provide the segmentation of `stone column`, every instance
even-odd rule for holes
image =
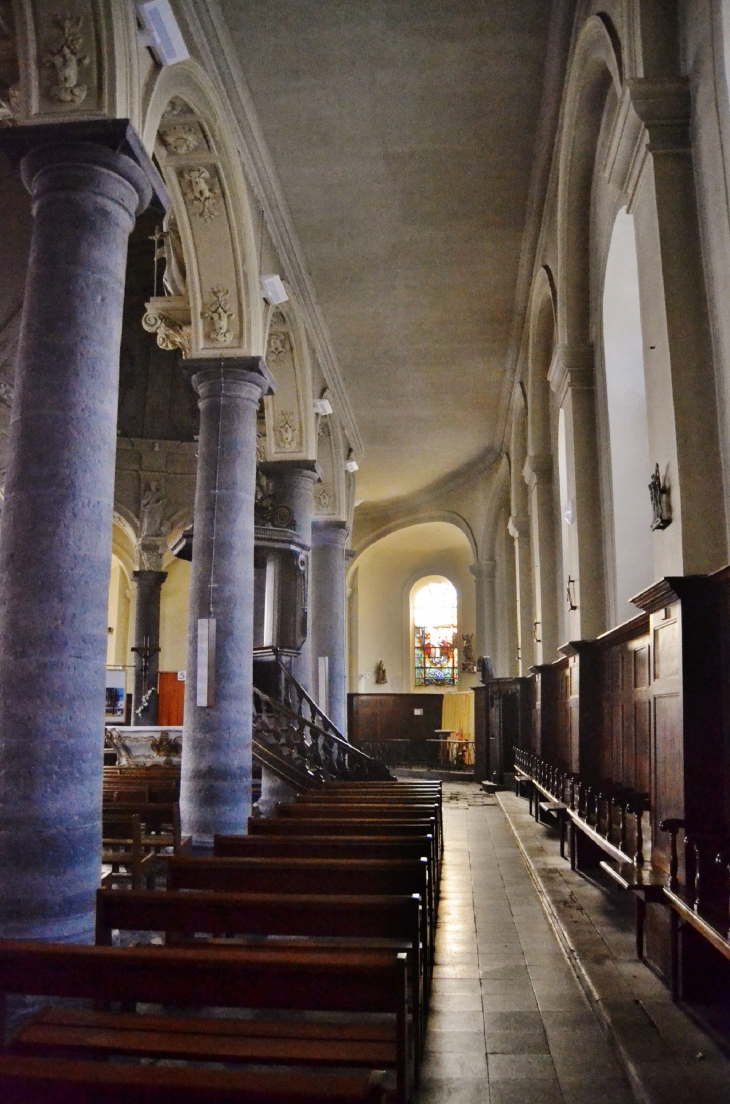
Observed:
[[[490,656],[494,665],[496,661],[496,597],[495,592],[496,570],[496,561],[492,559],[485,561],[479,561],[471,565],[469,569],[475,580],[475,609],[476,613],[475,656]]]
[[[251,810],[254,547],[254,510],[256,467],[256,413],[261,395],[273,393],[275,384],[264,362],[258,356],[187,361],[195,373],[191,383],[198,395],[201,414],[194,519],[194,548],[191,572],[181,791],[182,831],[191,835],[196,846],[209,847],[215,833],[243,833]],[[209,694],[201,700],[198,673],[199,621],[215,622],[215,638],[210,635]]]
[[[313,485],[322,479],[315,461],[278,461],[260,465],[267,474],[275,473],[279,476],[282,499],[294,512],[294,527],[301,540],[311,549],[312,541]],[[294,801],[295,791],[280,779],[266,766],[262,766],[262,781],[261,796],[257,804],[258,810],[264,815],[270,815],[278,802]],[[307,608],[307,636],[298,655],[292,659],[292,674],[308,693],[313,695],[313,677],[311,651],[311,604],[308,593]],[[308,591],[311,591],[311,563],[307,573]]]
[[[154,190],[167,201],[164,186],[128,124],[121,121],[29,127],[2,131],[0,148],[21,159],[22,178],[32,197],[33,225],[8,443],[0,566],[0,938],[93,942],[95,902],[101,867],[102,743],[104,713],[107,612],[114,487],[119,357],[128,237],[139,213],[149,204]]]
[[[315,520],[312,527],[311,590],[311,610],[312,670],[317,673],[319,657],[327,656],[328,660],[328,703],[318,702],[341,733],[345,736],[347,725],[346,663],[345,605],[346,573],[345,547],[350,532],[345,522]]]
[[[524,476],[529,489],[531,525],[533,534],[532,549],[534,584],[534,613],[536,624],[535,660],[536,664],[551,663],[556,657],[558,642],[557,579],[557,567],[553,491],[553,469],[551,456],[544,457],[529,455],[524,466]]]
[[[132,579],[136,587],[134,660],[134,684],[132,725],[156,725],[158,717],[158,703],[157,682],[159,663],[159,642],[161,587],[167,577],[167,572],[151,570],[138,570],[133,572]]]
[[[285,461],[275,463],[281,474],[281,488],[283,500],[294,512],[294,525],[298,536],[311,549],[312,543],[313,485],[321,480],[321,475],[315,461]],[[311,651],[311,600],[307,600],[307,637],[299,653],[292,661],[292,674],[310,695],[316,683],[316,671],[313,673]],[[311,563],[307,575],[309,592],[311,593]],[[274,465],[263,465],[267,472]]]
[[[512,515],[509,520],[508,529],[514,541],[518,616],[517,622],[519,658],[519,675],[526,675],[534,661],[534,618],[532,598],[532,567],[530,523],[529,517]]]

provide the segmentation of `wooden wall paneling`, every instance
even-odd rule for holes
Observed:
[[[443,694],[348,694],[348,719],[350,738],[356,743],[370,741],[378,742],[393,739],[413,740],[433,738],[436,730],[441,728]],[[415,710],[423,710],[420,715]]]
[[[602,779],[602,742],[600,738],[603,718],[603,694],[602,690],[604,661],[596,641],[573,641],[559,649],[566,658],[569,670],[570,716],[570,760],[567,767],[592,784]]]

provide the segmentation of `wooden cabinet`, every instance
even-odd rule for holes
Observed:
[[[514,748],[525,744],[529,739],[532,723],[532,693],[531,680],[524,678],[491,679],[482,686],[472,688],[475,695],[475,781],[494,780],[503,783],[505,774],[512,771],[514,764]]]

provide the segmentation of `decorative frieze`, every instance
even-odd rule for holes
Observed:
[[[212,288],[211,287],[209,305],[202,315],[203,320],[209,323],[207,336],[216,345],[226,345],[231,343],[233,336],[231,324],[235,318],[235,314],[230,305],[230,290],[218,285]]]
[[[181,176],[186,183],[184,190],[186,197],[195,215],[207,223],[216,218],[219,213],[219,205],[220,193],[214,182],[214,171],[203,166],[197,166],[184,170]]]

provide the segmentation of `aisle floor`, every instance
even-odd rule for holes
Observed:
[[[499,805],[472,785],[444,786],[445,847],[432,998],[418,1104],[611,1104],[630,1104],[634,1099],[599,1024],[551,927],[514,835]]]

